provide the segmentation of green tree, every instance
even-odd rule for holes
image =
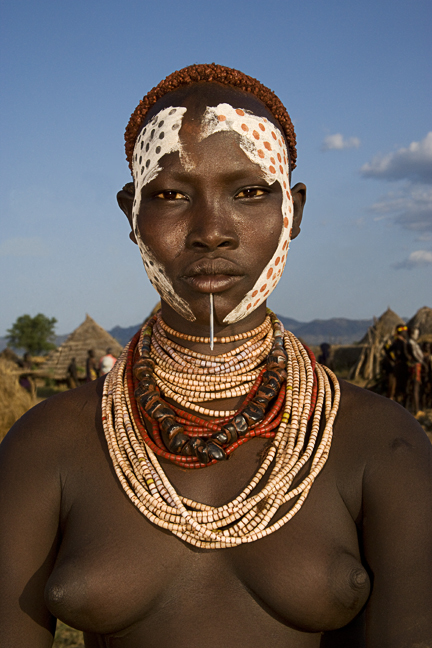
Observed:
[[[40,313],[33,317],[27,314],[18,317],[14,324],[7,331],[6,339],[8,340],[8,345],[14,348],[23,348],[31,354],[36,355],[42,354],[57,347],[53,342],[55,336],[54,327],[57,322],[56,318],[49,318]]]

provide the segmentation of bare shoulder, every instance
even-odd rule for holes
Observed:
[[[348,435],[357,449],[369,456],[381,451],[393,451],[404,448],[430,453],[432,447],[424,431],[412,415],[404,408],[395,402],[367,390],[355,386],[345,381],[340,380],[341,400],[337,421],[337,426],[344,438]]]
[[[338,489],[354,520],[360,522],[363,516],[366,495],[375,501],[380,493],[393,491],[396,483],[411,483],[421,487],[425,494],[432,490],[431,468],[432,464],[432,446],[424,431],[414,418],[404,408],[392,401],[344,381],[340,381],[341,399],[339,411],[335,422],[332,446],[329,458],[329,465],[336,476]],[[410,489],[406,488],[399,501],[406,498]]]
[[[18,420],[8,433],[0,446],[0,455],[19,454],[23,458],[32,453],[38,458],[45,456],[52,460],[55,455],[68,454],[71,450],[75,450],[84,444],[88,444],[92,438],[97,437],[101,426],[101,417],[100,413],[103,384],[103,378],[75,389],[65,392],[46,399],[34,407]]]

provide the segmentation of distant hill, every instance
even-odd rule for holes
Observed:
[[[316,319],[310,322],[301,322],[291,318],[279,316],[285,327],[299,337],[306,343],[311,345],[315,345],[325,342],[332,344],[351,344],[362,339],[373,320],[354,320],[343,318],[334,318],[326,320]],[[108,331],[123,347],[129,341],[140,327],[141,323],[128,327],[123,327],[117,326]],[[57,336],[55,341],[58,346],[64,342],[67,338],[68,334]],[[0,337],[0,352],[7,346],[5,338]]]
[[[334,318],[327,320],[321,320],[317,319],[310,322],[301,322],[291,318],[279,316],[285,327],[308,344],[315,345],[324,342],[328,342],[331,344],[350,344],[359,341],[365,334],[369,326],[373,323],[373,319],[367,320],[352,320],[344,318]],[[117,326],[108,332],[119,341],[122,345],[126,344],[140,327],[141,323],[137,325],[125,328]]]
[[[125,346],[143,324],[141,323],[134,326],[127,327],[123,327],[117,326],[108,331],[122,346]]]
[[[280,317],[285,327],[293,332],[296,336],[300,338],[306,343],[312,345],[318,345],[323,342],[327,342],[331,344],[351,344],[360,341],[366,333],[368,328],[373,324],[373,320],[352,320],[344,318],[334,318],[326,320],[316,319],[308,323],[298,322],[292,319]]]

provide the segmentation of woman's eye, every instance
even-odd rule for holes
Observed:
[[[240,191],[236,196],[236,198],[254,198],[262,196],[268,193],[264,190],[259,188],[254,187],[256,188],[248,188]]]
[[[155,198],[167,200],[172,201],[184,199],[186,198],[185,195],[179,192],[175,191],[162,191],[155,196]]]

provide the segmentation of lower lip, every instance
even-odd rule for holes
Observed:
[[[184,278],[187,283],[195,290],[202,293],[220,293],[230,288],[239,281],[242,277],[238,275],[224,275],[198,275]]]

